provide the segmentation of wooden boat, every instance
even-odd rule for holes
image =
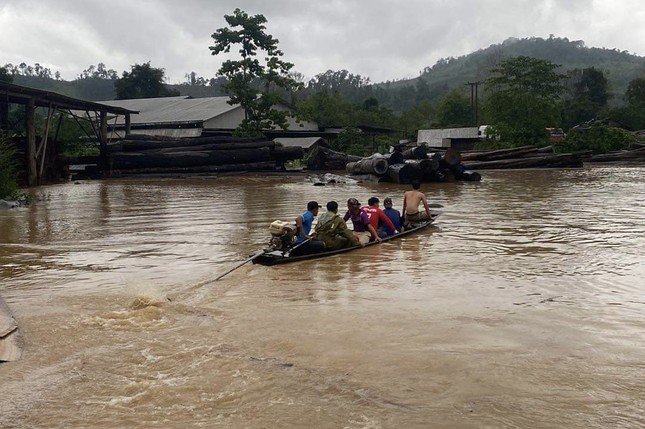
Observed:
[[[320,258],[336,255],[376,245],[387,241],[394,240],[416,233],[425,229],[430,226],[439,215],[438,213],[433,213],[430,221],[420,223],[416,226],[396,234],[382,239],[381,242],[370,242],[364,246],[357,246],[335,250],[297,256],[290,256],[288,251],[270,250],[268,249],[264,252],[252,258],[251,263],[269,266]]]

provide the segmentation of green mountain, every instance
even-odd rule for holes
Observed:
[[[454,88],[465,88],[467,82],[483,81],[489,76],[490,70],[506,58],[520,56],[528,56],[550,61],[561,66],[560,72],[564,73],[569,70],[593,67],[602,71],[608,79],[611,104],[621,104],[623,95],[629,82],[636,78],[645,76],[645,57],[639,56],[615,49],[597,48],[588,48],[581,40],[571,41],[566,38],[551,37],[547,39],[533,37],[524,39],[509,38],[503,42],[457,58],[452,57],[439,60],[435,65],[425,68],[418,78],[375,84],[375,93],[381,104],[396,110],[405,110],[417,104],[421,98],[432,102]]]

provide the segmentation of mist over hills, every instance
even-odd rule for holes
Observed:
[[[376,98],[381,106],[397,111],[407,110],[423,102],[433,103],[454,88],[462,88],[466,91],[466,82],[483,81],[488,77],[490,70],[506,58],[523,55],[548,60],[561,66],[561,72],[592,67],[603,71],[609,82],[610,104],[616,105],[622,103],[622,95],[631,79],[645,76],[645,57],[614,49],[586,47],[583,41],[552,37],[546,39],[533,37],[522,39],[510,38],[500,43],[457,58],[445,58],[421,71],[419,76],[413,79],[382,82],[343,91],[343,86],[339,84],[339,93],[353,102],[360,103],[371,97]],[[71,96],[95,101],[115,98],[114,81],[110,79],[91,77],[71,81],[57,80],[50,77],[15,75],[13,83],[57,92]],[[221,80],[203,79],[200,83],[169,84],[169,88],[178,90],[181,94],[199,97],[222,95],[220,86]]]

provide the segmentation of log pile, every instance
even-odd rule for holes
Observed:
[[[633,143],[630,146],[630,150],[626,150],[614,152],[610,152],[605,154],[593,155],[589,160],[589,162],[600,162],[604,163],[609,162],[641,162],[645,161],[645,145],[637,143]]]
[[[480,181],[482,176],[474,172],[468,172],[461,162],[461,157],[458,151],[450,149],[442,154],[438,153],[428,154],[426,146],[420,146],[405,151],[399,150],[387,155],[376,154],[355,162],[347,162],[346,167],[347,172],[364,181],[376,183],[383,182],[391,182],[401,184],[408,184],[415,180],[423,182],[443,182],[459,180],[464,181]]]
[[[265,139],[240,139],[227,136],[213,136],[190,138],[172,138],[136,135],[129,135],[119,143],[109,146],[108,163],[111,176],[136,175],[197,174],[238,171],[252,171],[265,170],[272,171],[282,167],[286,161],[304,158],[304,153],[302,147],[283,147]]]
[[[583,161],[590,156],[590,152],[582,152],[559,154],[554,154],[552,145],[542,148],[538,148],[534,146],[524,146],[515,148],[490,151],[470,152],[462,154],[463,166],[469,169],[512,169],[535,168],[559,168],[582,167]]]
[[[349,162],[355,162],[361,160],[361,157],[357,156],[349,155],[319,146],[310,151],[307,161],[307,168],[314,171],[323,170],[344,170]]]

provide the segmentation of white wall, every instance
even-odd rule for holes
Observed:
[[[479,138],[478,131],[479,131],[477,127],[465,127],[463,128],[435,129],[429,130],[419,130],[417,140],[418,143],[426,143],[432,147],[443,147],[449,143],[445,142],[444,144],[444,139],[457,138]]]

